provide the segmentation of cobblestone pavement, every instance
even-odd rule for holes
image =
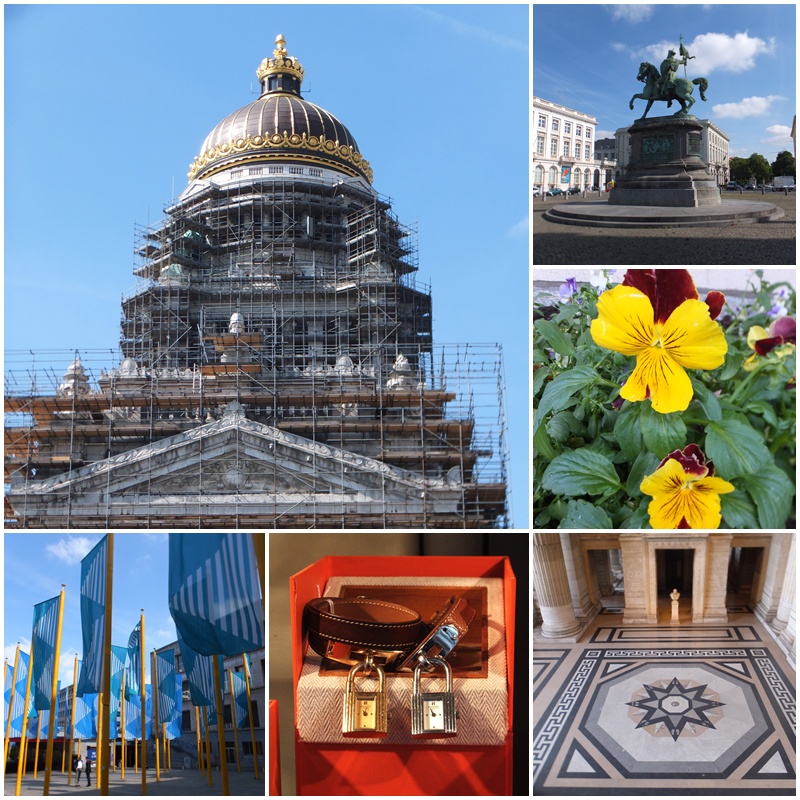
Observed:
[[[185,770],[172,769],[156,781],[155,769],[147,769],[147,795],[168,796],[222,796],[221,774],[216,770],[212,775],[212,786],[208,786],[208,778],[195,769]],[[235,765],[229,765],[229,795],[234,796],[245,796],[264,797],[266,793],[264,775],[256,782],[253,771],[237,773]],[[51,777],[49,795],[73,795],[98,796],[100,792],[93,773],[91,786],[87,786],[83,775],[79,788],[75,786],[75,779],[72,775],[72,785],[67,785],[67,776],[58,770]],[[109,777],[109,795],[141,795],[141,774],[126,768],[125,781],[121,780],[119,771],[111,773]],[[43,796],[43,772],[39,771],[36,781],[30,774],[23,777],[21,795]],[[10,774],[5,777],[4,792],[6,796],[15,794],[16,784],[16,774]]]
[[[742,195],[732,192],[723,194],[723,199],[745,199],[771,203],[785,210],[785,216],[774,222],[715,227],[647,229],[602,228],[559,224],[543,220],[542,215],[549,206],[565,202],[578,203],[598,200],[597,192],[588,194],[586,200],[577,195],[566,202],[564,198],[533,198],[533,265],[588,265],[592,266],[637,265],[763,265],[767,266],[796,265],[796,194],[746,192]]]

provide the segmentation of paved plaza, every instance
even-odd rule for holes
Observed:
[[[796,194],[746,192],[742,195],[732,192],[723,194],[723,200],[746,200],[771,203],[783,209],[785,215],[777,221],[716,227],[639,229],[605,228],[558,224],[543,219],[543,213],[550,206],[565,203],[597,203],[598,195],[594,191],[585,198],[574,196],[567,200],[561,197],[533,198],[533,265],[580,265],[603,266],[630,265],[718,265],[723,264],[777,266],[796,264]]]
[[[147,796],[222,796],[221,774],[216,770],[212,775],[213,785],[209,786],[207,777],[196,770],[171,770],[157,782],[154,769],[147,769]],[[234,796],[249,796],[262,797],[266,795],[264,775],[257,782],[252,771],[237,773],[235,765],[229,770],[229,795]],[[92,774],[92,786],[86,786],[86,776],[82,776],[80,787],[76,787],[73,775],[71,786],[67,784],[67,775],[57,771],[51,777],[49,795],[71,795],[100,796],[100,791]],[[111,773],[109,781],[109,795],[141,795],[141,774],[126,768],[125,781],[121,780],[119,771]],[[30,774],[23,778],[21,795],[42,796],[43,792],[44,775],[40,772],[35,781]],[[14,796],[16,788],[16,774],[5,776],[4,794]]]

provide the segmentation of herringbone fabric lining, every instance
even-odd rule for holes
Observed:
[[[503,581],[499,578],[432,578],[410,577],[374,578],[336,576],[330,579],[323,596],[338,596],[342,587],[347,585],[466,586],[487,587],[489,673],[485,679],[453,680],[458,714],[458,732],[455,738],[425,740],[425,744],[500,745],[505,741],[508,728],[507,710],[508,702],[503,591]],[[308,742],[353,743],[354,739],[342,737],[342,710],[346,679],[342,676],[323,676],[319,674],[321,657],[309,649],[298,684],[297,725],[301,739]],[[386,675],[390,719],[387,737],[358,739],[359,744],[410,744],[419,742],[410,736],[412,680]],[[433,681],[423,680],[422,691],[440,691],[444,684],[442,679]],[[368,691],[377,686],[377,679],[359,678],[358,685],[361,690]]]

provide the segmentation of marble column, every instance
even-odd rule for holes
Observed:
[[[586,572],[580,540],[578,536],[562,533],[561,538],[562,550],[575,614],[577,619],[590,620],[598,613],[600,605],[593,596]]]
[[[779,632],[779,642],[785,649],[791,663],[795,663],[794,653],[796,641],[796,614],[795,607],[796,589],[795,534],[791,534],[792,540],[786,566],[782,592],[776,616],[772,626],[775,631]]]
[[[706,569],[705,598],[703,618],[703,623],[722,624],[728,623],[726,600],[728,577],[728,567],[731,550],[732,534],[720,533],[711,533],[709,537],[706,549]]]
[[[620,533],[619,537],[622,563],[625,585],[625,606],[623,618],[623,623],[656,623],[654,611],[651,619],[648,618],[647,607],[648,579],[649,575],[645,542],[641,533]]]
[[[549,638],[562,638],[572,636],[580,630],[581,626],[575,616],[559,533],[532,533],[532,550],[531,571],[532,583],[536,590],[538,602],[543,622],[541,631],[543,636]]]
[[[768,563],[762,566],[762,570],[766,569],[766,576],[762,577],[763,585],[760,598],[756,606],[756,613],[766,624],[771,624],[776,614],[783,584],[785,567],[787,556],[792,543],[790,540],[792,535],[785,533],[773,533],[769,550]]]

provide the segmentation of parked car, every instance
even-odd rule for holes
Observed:
[[[793,176],[778,176],[774,178],[773,184],[776,188],[781,189],[788,188],[789,191],[794,191],[796,187],[795,186],[795,182]]]
[[[738,183],[734,181],[729,181],[727,184],[726,189],[734,191],[739,189],[740,188]]]
[[[537,197],[541,195],[541,187],[535,186],[533,188],[533,197]]]
[[[581,189],[581,188],[577,186],[573,186],[568,189],[567,194],[571,195],[580,194],[582,190]]]
[[[747,184],[744,188],[746,190],[754,190],[756,189],[755,185],[751,184]]]
[[[549,196],[561,196],[567,194],[564,190],[558,187],[555,187],[547,190],[546,195]]]

